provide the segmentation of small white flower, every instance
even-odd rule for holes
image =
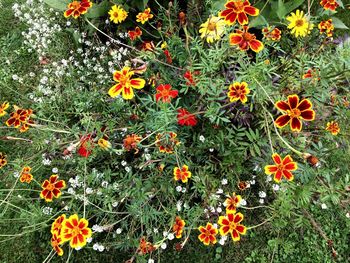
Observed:
[[[183,187],[182,189],[182,193],[185,193],[187,191],[186,188]]]
[[[210,152],[214,152],[214,148],[210,148],[209,150]]]
[[[212,206],[210,206],[209,209],[212,213],[215,213],[216,209]]]
[[[222,208],[220,207],[219,207],[215,210],[219,213],[223,212],[222,211]]]
[[[186,201],[183,206],[185,209],[189,209],[190,207]]]
[[[169,240],[173,240],[174,238],[174,234],[173,233],[169,233],[167,237]]]
[[[75,250],[77,251],[81,250],[81,247],[76,247]]]
[[[228,237],[226,236],[222,236],[219,241],[219,242],[220,245],[224,245],[226,240],[227,240]]]
[[[49,166],[51,164],[51,160],[49,159],[44,158],[42,161],[42,164],[46,166]]]
[[[250,186],[251,185],[255,185],[256,181],[254,180],[250,180],[252,181],[249,181]]]
[[[272,186],[274,191],[276,191],[280,190],[280,186],[277,184],[273,184],[273,186]]]
[[[177,192],[181,192],[182,191],[182,187],[181,186],[177,186],[176,189]]]
[[[49,207],[44,207],[42,210],[43,214],[48,215],[50,215],[51,214],[53,209]]]
[[[96,224],[92,226],[93,233],[94,232],[99,232],[99,233],[103,232],[103,227]]]
[[[216,193],[218,194],[222,194],[224,192],[223,189],[219,188]]]
[[[98,250],[99,252],[103,252],[105,248],[103,245],[99,245]]]
[[[153,232],[156,233],[158,233],[158,229],[157,228],[153,228]]]
[[[91,188],[86,188],[86,194],[92,194],[93,193],[93,189]]]
[[[259,191],[259,193],[258,194],[260,198],[265,198],[266,197],[266,193],[263,191]]]
[[[148,261],[148,263],[154,263],[155,261],[154,260],[150,258]]]
[[[200,135],[199,138],[200,141],[203,142],[205,141],[205,137],[202,135]]]
[[[266,182],[268,182],[272,181],[272,178],[269,174],[266,178]]]
[[[117,201],[112,203],[112,207],[117,207],[118,206],[118,202]]]
[[[117,234],[121,234],[122,233],[122,229],[120,228],[119,227],[116,231]]]
[[[166,243],[162,243],[161,246],[161,247],[164,251],[167,247],[167,244]]]
[[[129,167],[125,167],[125,171],[128,172],[132,171],[131,170],[131,168]]]
[[[19,79],[18,75],[14,74],[13,76],[12,74],[12,79],[16,81],[17,80]]]
[[[259,199],[259,203],[264,204],[264,199]]]
[[[324,203],[322,203],[321,206],[322,209],[327,209],[327,205]]]
[[[92,237],[90,237],[86,239],[87,243],[91,243],[92,241]]]
[[[167,231],[163,231],[163,236],[164,238],[167,237],[168,233]]]
[[[16,171],[16,172],[13,173],[13,176],[16,178],[20,177],[20,173]]]
[[[122,166],[126,166],[127,164],[128,163],[124,160],[121,162]]]
[[[221,184],[223,185],[227,185],[228,183],[228,181],[225,177],[223,180],[222,178]]]
[[[96,242],[93,246],[93,250],[97,251],[99,247],[99,244],[97,243]]]
[[[241,199],[240,204],[239,202],[239,206],[246,206],[247,204],[246,200],[245,199]]]
[[[107,181],[103,181],[101,184],[102,187],[107,188],[109,183]]]
[[[347,212],[346,215],[347,218],[350,218],[350,212]]]
[[[181,211],[182,207],[182,201],[177,201],[176,205],[177,209],[177,211]]]

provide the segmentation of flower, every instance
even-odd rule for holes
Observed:
[[[220,12],[219,15],[220,17],[224,18],[225,22],[229,25],[233,25],[236,21],[236,20],[240,23],[238,24],[244,25],[248,24],[249,21],[247,15],[254,16],[258,16],[259,14],[259,9],[256,8],[250,5],[250,2],[246,0],[231,0],[233,1],[228,1],[225,5],[226,9]]]
[[[321,0],[320,3],[321,6],[326,10],[330,10],[335,11],[335,9],[340,5],[337,2],[337,0]]]
[[[82,136],[79,143],[78,154],[83,157],[87,158],[92,152],[93,147],[94,149],[94,144],[93,139],[91,134],[87,134],[87,135]]]
[[[98,140],[98,144],[102,149],[107,150],[111,148],[112,147],[111,143],[107,140],[103,138],[101,138]]]
[[[51,240],[51,245],[57,254],[58,256],[62,256],[64,252],[62,248],[59,245],[63,243],[62,237],[57,234],[53,234]]]
[[[314,69],[308,69],[306,73],[303,75],[302,79],[306,79],[310,78],[314,80],[312,81],[317,81],[321,79],[316,75],[318,75],[316,70]]]
[[[175,167],[174,170],[173,175],[174,173],[174,180],[177,181],[181,180],[184,183],[188,182],[188,178],[190,178],[192,174],[188,169],[188,167],[187,165],[183,165],[181,169],[180,167]]]
[[[33,177],[31,173],[30,175],[31,167],[27,166],[26,166],[22,169],[20,176],[20,182],[24,183],[25,182],[29,184],[32,181]]]
[[[143,11],[145,12],[140,13],[136,16],[137,20],[135,21],[140,22],[143,24],[149,20],[149,19],[153,18],[153,14],[149,13],[151,12],[150,8],[148,8]]]
[[[249,90],[248,85],[246,82],[240,82],[242,83],[236,82],[232,84],[231,84],[228,89],[228,93],[227,94],[230,100],[230,102],[234,102],[240,100],[243,104],[247,102],[247,94],[251,93],[250,92],[250,88]]]
[[[332,19],[329,19],[325,21],[321,21],[318,25],[319,31],[320,29],[320,34],[326,33],[327,37],[332,37],[334,28],[334,26],[332,22]]]
[[[311,31],[313,27],[313,24],[309,22],[308,18],[305,16],[303,11],[297,10],[294,14],[292,11],[291,15],[286,18],[290,23],[288,26],[288,29],[292,29],[291,34],[294,34],[296,38],[297,37],[304,37],[308,35]]]
[[[156,249],[150,242],[146,241],[145,237],[142,237],[140,240],[139,248],[137,249],[137,253],[140,255],[144,255],[152,252]]]
[[[187,80],[186,85],[189,86],[195,86],[196,84],[195,79],[194,81],[193,75],[191,71],[187,70],[184,75],[184,78]],[[198,75],[200,73],[197,71],[193,73],[196,74],[194,75]]]
[[[7,165],[7,161],[6,157],[7,158],[6,154],[5,154],[1,152],[0,153],[0,169],[6,165]]]
[[[142,48],[140,48],[144,51],[150,51],[150,52],[154,51],[155,47],[154,43],[152,42],[154,41],[143,41],[142,44]]]
[[[122,93],[123,98],[127,100],[132,99],[134,96],[133,88],[136,89],[142,89],[145,85],[145,80],[144,80],[140,78],[136,78],[132,79],[133,74],[134,76],[134,71],[131,70],[130,67],[125,67],[120,71],[115,71],[113,75],[113,79],[117,82],[117,84],[110,88],[108,94],[113,98]]]
[[[0,117],[1,117],[7,114],[7,112],[5,111],[8,107],[9,109],[9,103],[5,101],[5,102],[0,105]]]
[[[92,2],[89,1],[91,0],[83,0],[79,1],[74,1],[68,4],[68,8],[64,13],[64,17],[67,18],[71,16],[72,16],[76,19],[77,18],[81,15],[87,13],[88,9],[92,7]]]
[[[172,64],[172,58],[170,53],[169,50],[165,49],[167,50],[163,50],[164,55],[166,56],[166,60],[168,64]]]
[[[113,5],[109,12],[108,13],[110,16],[110,20],[116,24],[123,22],[126,18],[127,18],[128,14],[123,8],[122,6],[118,5]]]
[[[282,177],[285,177],[288,181],[292,181],[294,178],[293,174],[290,172],[297,170],[298,167],[296,162],[294,162],[290,155],[287,155],[282,161],[282,159],[279,154],[275,153],[272,156],[272,158],[275,163],[275,165],[266,165],[264,169],[266,174],[269,175],[274,174],[274,181],[278,183],[281,181]]]
[[[328,130],[332,135],[336,135],[340,132],[340,128],[338,123],[334,121],[330,121],[332,122],[328,122],[326,128],[327,132]]]
[[[87,239],[91,237],[92,236],[92,232],[90,228],[88,226],[88,221],[84,218],[79,219],[78,214],[73,214],[75,215],[71,215],[68,219],[64,220],[62,224],[61,235],[63,242],[69,241],[72,248],[81,248],[85,246],[87,242]]]
[[[51,226],[51,234],[57,234],[55,235],[59,236],[61,235],[61,231],[63,224],[64,220],[66,219],[66,215],[65,214],[61,214],[63,215],[58,216],[54,221]]]
[[[205,227],[201,226],[197,229],[201,232],[198,237],[200,241],[204,243],[204,245],[208,245],[213,244],[213,245],[217,243],[216,236],[218,233],[218,229],[208,222],[206,226]]]
[[[233,33],[229,35],[229,39],[230,45],[238,45],[241,50],[244,51],[248,50],[249,48],[252,50],[257,53],[263,50],[264,46],[262,42],[258,40],[257,40],[255,35],[247,32],[249,28],[248,26],[243,26],[243,31],[241,30],[236,29],[236,33]]]
[[[264,34],[264,38],[268,40],[275,41],[279,41],[281,38],[281,31],[277,28],[270,29],[272,28],[270,27],[265,27],[264,29],[263,27],[262,33]]]
[[[161,100],[165,103],[170,103],[170,101],[178,96],[178,90],[172,90],[172,86],[169,84],[162,84],[157,87],[157,92],[155,96],[157,103],[160,99]]]
[[[290,122],[290,127],[292,131],[300,132],[302,128],[302,124],[301,120],[309,121],[313,121],[315,118],[315,112],[312,108],[312,103],[308,99],[304,99],[299,102],[299,96],[294,94],[295,95],[289,95],[287,101],[279,101],[275,103],[275,107],[284,113],[284,115],[278,117],[275,121],[275,125],[279,128],[285,127]]]
[[[230,233],[233,241],[239,241],[240,239],[240,235],[245,235],[247,229],[244,225],[240,224],[243,220],[244,218],[243,214],[239,213],[235,214],[236,213],[229,213],[225,216],[220,216],[218,222],[219,225],[221,226],[219,232],[220,230],[220,235],[225,236],[229,233]]]
[[[226,208],[226,213],[235,213],[236,211],[237,205],[238,207],[240,203],[242,199],[243,198],[239,195],[237,195],[234,193],[231,195],[233,196],[227,195],[228,198],[225,200],[224,205]]]
[[[9,118],[6,122],[6,125],[9,127],[14,126],[14,128],[19,128],[20,132],[24,132],[28,130],[29,128],[28,122],[29,123],[33,123],[30,119],[30,117],[33,112],[31,109],[21,109],[16,106],[14,106],[15,111],[11,113]]]
[[[124,148],[126,151],[130,151],[132,149],[136,149],[135,154],[138,153],[139,149],[138,151],[137,145],[140,141],[143,138],[135,134],[130,134],[132,135],[128,135],[124,138],[123,143]]]
[[[184,226],[185,226],[185,221],[180,218],[182,217],[177,216],[175,219],[175,223],[172,228],[175,233],[176,238],[181,238]]]
[[[166,132],[164,133],[158,133],[156,137],[156,146],[160,147],[159,148],[159,151],[163,153],[173,153],[174,149],[175,146],[180,144],[180,142],[176,139],[177,135],[176,133],[172,132]]]
[[[138,37],[140,37],[142,34],[142,32],[140,28],[138,27],[137,26],[134,30],[130,31],[128,31],[129,38],[133,41]]]
[[[51,175],[49,179],[44,181],[41,186],[43,190],[41,191],[40,196],[41,198],[45,199],[46,202],[52,202],[53,198],[53,197],[58,198],[61,196],[61,191],[60,189],[65,187],[66,185],[65,181],[63,180],[61,180],[57,181],[58,177],[58,175]]]
[[[182,126],[195,126],[197,124],[197,120],[194,114],[192,114],[185,109],[183,108],[177,110],[178,114],[177,116],[178,124]]]
[[[225,22],[219,17],[213,16],[208,18],[206,22],[200,25],[199,33],[201,33],[201,38],[206,38],[207,43],[213,43],[215,39],[216,40],[220,40],[223,33],[224,33],[225,27]]]

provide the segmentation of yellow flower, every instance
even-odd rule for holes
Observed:
[[[153,18],[153,14],[149,13],[151,12],[150,8],[148,8],[143,11],[145,12],[140,13],[136,16],[137,20],[135,21],[140,22],[143,24],[149,20],[149,19]]]
[[[214,40],[220,40],[225,28],[225,22],[221,18],[214,16],[213,16],[209,18],[208,19],[205,23],[201,24],[200,28],[199,33],[201,33],[201,38],[205,38],[206,36],[206,40],[209,44],[210,43],[214,42]]]
[[[111,9],[108,14],[110,15],[110,20],[117,24],[122,22],[127,18],[128,14],[122,7],[118,5],[113,5]]]
[[[5,102],[0,105],[0,117],[6,115],[7,113],[5,110],[9,107],[9,103],[5,101]]]
[[[98,144],[102,149],[107,150],[111,148],[111,143],[109,141],[102,138],[101,137],[98,141]]]
[[[332,122],[328,122],[326,128],[326,130],[330,132],[331,134],[335,136],[336,135],[340,132],[340,127],[338,123],[334,121],[330,121]]]
[[[166,49],[168,47],[167,42],[164,41],[161,45],[161,49]]]
[[[310,22],[304,12],[296,9],[296,13],[291,12],[291,15],[286,18],[290,23],[288,26],[288,29],[292,29],[290,34],[294,34],[296,38],[297,37],[304,37],[308,35],[311,31],[312,30],[314,25]]]

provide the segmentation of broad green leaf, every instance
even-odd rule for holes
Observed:
[[[111,5],[108,0],[106,0],[100,3],[101,4],[96,4],[91,7],[86,15],[87,18],[97,18],[103,16],[107,14],[111,7]]]
[[[212,6],[213,9],[216,10],[220,10],[224,9],[224,6],[227,1],[225,0],[217,0],[219,1],[215,1]]]
[[[49,5],[49,6],[53,8],[61,11],[65,11],[66,10],[68,5],[71,2],[68,0],[44,0],[45,3]]]
[[[261,27],[267,25],[268,23],[264,16],[262,15],[260,15],[251,20],[249,24],[251,28],[252,27]]]
[[[143,11],[146,7],[148,3],[149,0],[134,0],[133,2],[132,0],[132,5],[136,6],[140,11]]]
[[[339,19],[335,17],[330,18],[332,19],[332,22],[335,28],[342,29],[348,29],[348,27]]]
[[[285,16],[286,15],[290,13],[297,8],[302,4],[307,1],[305,0],[290,0],[292,1],[287,1],[289,2],[285,4],[286,10]]]
[[[284,0],[278,0],[277,9],[277,11],[276,12],[280,20],[281,19],[287,14],[287,12],[286,7],[283,1]]]

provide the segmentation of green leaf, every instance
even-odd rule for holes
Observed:
[[[286,7],[283,1],[282,0],[278,0],[277,9],[277,11],[276,12],[280,20],[281,19],[287,14],[287,12]]]
[[[330,17],[332,18],[332,22],[335,28],[342,29],[348,29],[348,28],[340,19],[335,17]]]
[[[49,6],[53,8],[61,11],[65,11],[66,10],[68,5],[71,2],[68,0],[44,0],[45,3],[49,5]]]
[[[249,24],[250,24],[250,27],[261,27],[267,25],[268,23],[264,16],[260,15],[251,20]]]
[[[288,14],[297,8],[306,1],[304,0],[292,0],[285,4],[286,12],[285,16],[286,15]]]
[[[87,18],[97,18],[106,15],[110,9],[111,5],[108,0],[106,0],[100,3],[101,4],[96,4],[92,6],[86,15]]]
[[[133,3],[133,5],[135,5],[139,10],[144,11],[144,9],[145,9],[147,5],[149,0],[135,0],[131,3]]]

